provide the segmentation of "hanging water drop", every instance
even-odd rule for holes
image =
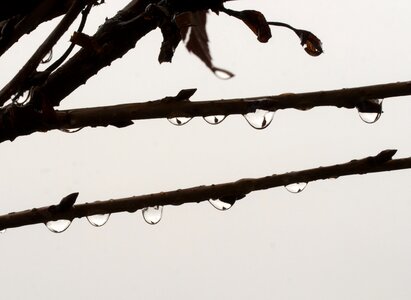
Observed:
[[[92,225],[96,227],[100,227],[104,225],[108,220],[110,216],[110,214],[98,214],[89,216],[86,217],[88,221],[91,225]]]
[[[41,61],[42,65],[43,64],[49,63],[52,60],[53,56],[53,50],[51,49]]]
[[[149,207],[142,209],[142,214],[144,219],[148,224],[152,225],[156,224],[161,220],[162,216],[162,214],[163,206],[156,206],[152,207]]]
[[[247,121],[253,128],[258,129],[263,129],[267,127],[272,122],[274,115],[275,111],[270,111],[259,109],[258,109],[254,112],[243,115]]]
[[[380,117],[382,112],[382,104],[383,100],[381,99],[371,99],[373,100],[368,100],[368,102],[365,102],[364,106],[374,105],[378,105],[379,107],[379,111],[375,112],[368,112],[360,111],[364,108],[357,108],[360,117],[365,123],[370,124],[372,124],[379,120]]]
[[[214,67],[212,70],[217,78],[224,80],[226,80],[230,79],[234,77],[234,74],[226,70]]]
[[[299,193],[305,189],[307,185],[307,183],[305,182],[300,182],[298,183],[293,183],[286,186],[285,187],[289,192],[294,193]]]
[[[189,122],[192,118],[186,117],[174,117],[172,118],[168,118],[168,121],[172,124],[177,126],[181,126]]]
[[[221,123],[226,117],[225,115],[216,115],[212,116],[207,116],[202,118],[208,123],[212,125],[216,125]]]
[[[61,220],[51,221],[50,221],[46,223],[46,227],[51,231],[55,233],[59,233],[63,232],[70,226],[71,222],[70,220],[62,219]]]
[[[218,199],[210,199],[209,202],[213,207],[221,211],[223,211],[227,210],[231,208],[233,204],[231,204],[227,202],[222,201]]]

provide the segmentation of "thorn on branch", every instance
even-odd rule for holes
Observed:
[[[54,213],[62,213],[66,212],[72,208],[76,201],[78,197],[79,193],[77,192],[76,192],[68,195],[63,198],[62,199],[58,205],[53,205],[48,208],[49,212]]]

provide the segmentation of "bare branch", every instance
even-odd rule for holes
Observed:
[[[8,106],[0,110],[0,141],[13,140],[19,136],[28,135],[37,131],[43,132],[55,129],[72,129],[84,127],[92,127],[113,125],[117,127],[122,127],[133,124],[131,120],[179,117],[197,117],[201,116],[245,114],[260,109],[272,111],[291,108],[305,110],[315,107],[328,106],[351,109],[356,108],[364,112],[380,112],[382,108],[369,100],[409,95],[411,94],[411,81],[368,86],[336,90],[324,91],[296,94],[290,93],[273,96],[267,96],[221,100],[212,100],[191,102],[186,99],[178,99],[174,101],[169,100],[177,97],[167,97],[161,100],[139,103],[124,104],[111,106],[56,111],[51,114],[46,114],[31,107]]]
[[[336,165],[311,169],[300,171],[268,176],[259,178],[246,178],[233,182],[205,186],[201,186],[171,191],[119,199],[115,199],[75,205],[67,210],[58,210],[48,207],[36,208],[29,210],[18,212],[0,216],[0,230],[8,228],[19,227],[33,224],[44,223],[54,220],[63,219],[71,220],[97,214],[103,214],[125,212],[134,212],[139,209],[147,207],[170,205],[181,205],[187,203],[198,203],[212,199],[231,198],[240,199],[252,192],[302,182],[308,183],[313,181],[351,175],[381,172],[411,168],[411,157],[400,159],[391,159],[397,150],[386,150],[377,155],[358,160],[354,160],[347,163]]]
[[[20,92],[21,88],[25,85],[27,80],[33,75],[41,61],[57,42],[63,34],[67,31],[69,27],[74,21],[80,13],[86,4],[86,0],[76,0],[61,21],[53,31],[43,43],[36,51],[23,67],[16,75],[0,92],[0,104],[3,105],[14,93]]]
[[[19,1],[13,0],[6,3],[1,3],[0,10],[3,13],[3,4],[6,9],[6,13],[1,16],[2,21],[0,26],[1,30],[0,41],[0,56],[2,55],[25,34],[28,34],[35,29],[42,23],[66,13],[72,4],[74,0],[56,0],[30,1]]]

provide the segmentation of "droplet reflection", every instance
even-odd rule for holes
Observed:
[[[48,63],[52,60],[53,56],[53,50],[51,49],[42,60],[41,63],[44,64]]]
[[[380,108],[378,112],[361,112],[359,108],[358,111],[359,115],[361,119],[361,120],[368,124],[372,124],[379,120],[380,116],[381,118],[382,108],[382,104],[383,100],[381,99],[376,99],[372,100],[369,100],[369,102],[376,104],[380,106]]]
[[[249,113],[244,115],[244,116],[247,121],[253,128],[258,129],[263,129],[267,127],[272,122],[274,115],[275,111],[270,111],[259,109],[258,108],[255,112]]]
[[[162,214],[163,206],[156,206],[152,207],[149,207],[142,209],[142,214],[144,219],[148,224],[152,225],[156,224],[161,220],[162,216]]]
[[[222,201],[218,199],[210,199],[209,202],[212,206],[221,211],[224,211],[230,209],[232,206],[232,204],[225,202]]]
[[[186,117],[172,117],[174,118],[169,118],[168,121],[172,124],[177,126],[181,126],[189,122],[192,118]]]
[[[289,192],[294,193],[299,193],[305,189],[307,185],[307,183],[305,182],[301,182],[299,183],[293,183],[286,186],[285,187]]]
[[[204,117],[204,120],[208,123],[212,125],[216,125],[221,123],[226,117],[227,116],[221,115],[216,115],[214,116],[208,116]]]
[[[51,231],[55,233],[59,233],[63,232],[70,226],[71,222],[70,220],[62,219],[61,220],[51,221],[50,221],[46,223],[46,227]]]
[[[86,217],[90,224],[96,227],[100,227],[104,225],[108,220],[110,216],[110,214],[98,214],[89,216]]]

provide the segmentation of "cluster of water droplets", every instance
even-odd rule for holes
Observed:
[[[382,104],[383,100],[381,99],[373,99],[367,101],[370,102],[379,106],[380,108],[378,112],[365,112],[359,111],[361,110],[357,108],[359,115],[362,121],[369,124],[376,123],[374,122],[378,121],[381,116],[382,110]]]
[[[151,207],[147,207],[143,209],[142,210],[142,214],[144,219],[148,224],[153,225],[157,224],[161,219],[162,217],[163,206],[155,206]]]
[[[300,182],[296,183],[293,183],[285,186],[286,190],[292,193],[299,193],[303,191],[306,188],[307,184],[306,182]]]

